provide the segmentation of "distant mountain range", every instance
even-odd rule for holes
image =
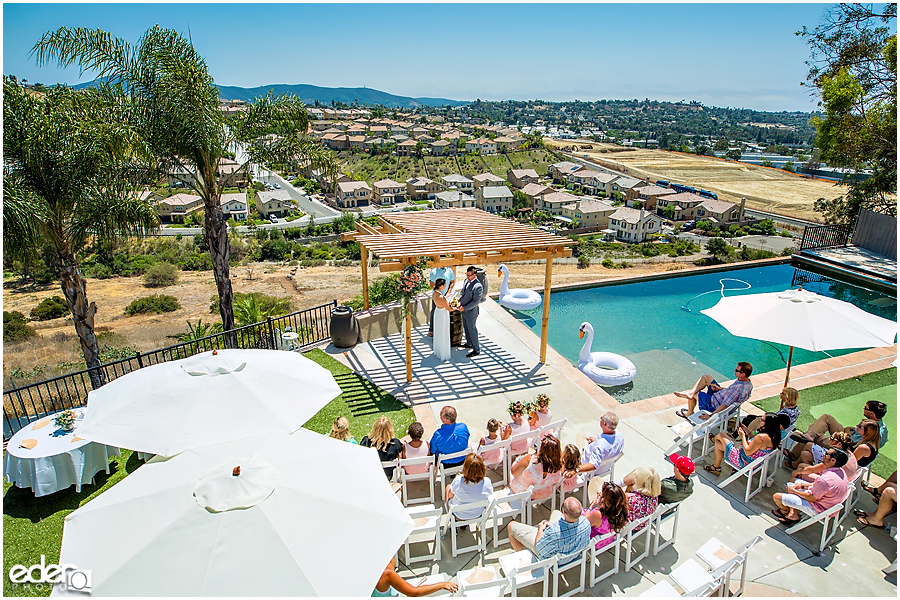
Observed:
[[[390,108],[415,108],[421,106],[456,106],[466,104],[469,102],[440,98],[416,98],[393,95],[382,91],[369,88],[336,88],[322,87],[306,84],[272,84],[251,88],[219,85],[220,98],[227,100],[236,100],[251,101],[271,91],[275,94],[293,93],[309,106],[314,106],[317,100],[322,106],[330,106],[332,100],[350,104],[357,102],[361,105],[380,105]],[[92,81],[75,85],[74,90],[94,86],[96,82]]]
[[[218,85],[222,99],[250,101],[271,91],[275,94],[293,93],[308,105],[313,106],[317,100],[322,106],[330,106],[332,100],[350,104],[357,102],[361,105],[381,105],[391,108],[415,108],[421,106],[455,106],[464,104],[468,102],[439,98],[417,98],[398,96],[370,88],[333,88],[302,84],[273,84],[250,88]]]

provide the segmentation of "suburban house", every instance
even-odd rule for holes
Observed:
[[[349,137],[343,133],[327,133],[321,138],[324,146],[330,149],[339,151],[343,150],[347,150],[350,148],[349,141]]]
[[[431,200],[435,199],[435,194],[441,190],[440,184],[426,177],[415,177],[406,180],[407,195],[410,200]]]
[[[465,146],[466,152],[479,152],[484,155],[495,154],[497,153],[497,145],[494,141],[487,138],[478,138],[466,141]]]
[[[487,185],[477,188],[475,192],[476,207],[487,212],[495,214],[500,214],[513,208],[513,192],[505,185]]]
[[[675,221],[693,219],[696,215],[697,207],[707,199],[697,194],[690,192],[682,192],[664,196],[658,199],[656,213],[661,216],[665,216],[664,210],[668,206],[673,206],[674,212],[670,218]]]
[[[535,196],[535,209],[556,216],[562,216],[563,212],[563,205],[570,204],[580,201],[579,197],[567,192],[553,190],[553,191]]]
[[[368,138],[364,145],[366,150],[370,151],[374,150],[379,151],[387,151],[393,149],[396,144],[392,139],[377,137],[375,138]]]
[[[278,189],[270,191],[258,191],[256,198],[256,207],[257,211],[262,217],[266,219],[273,214],[278,218],[282,218],[291,212],[294,206],[294,201],[285,189]]]
[[[487,171],[486,173],[478,174],[471,177],[474,183],[474,189],[478,189],[485,186],[495,186],[504,185],[507,181]]]
[[[241,188],[246,187],[249,181],[248,168],[241,165],[233,159],[221,158],[218,163],[216,173],[217,179],[227,187],[237,187]]]
[[[507,174],[507,181],[515,187],[520,189],[529,184],[536,183],[539,181],[540,177],[534,169],[510,169]]]
[[[173,165],[167,169],[167,182],[169,187],[184,187],[189,188],[194,186],[196,182],[193,171],[193,166],[191,163],[190,166]]]
[[[367,206],[371,203],[372,197],[372,191],[367,182],[363,181],[352,180],[338,183],[335,199],[339,207],[344,208],[354,208],[362,206]]]
[[[456,190],[450,190],[436,193],[434,199],[434,209],[459,208],[466,208],[475,207],[475,198],[469,195]]]
[[[624,196],[628,190],[646,184],[643,181],[629,176],[621,175],[608,184],[610,196],[614,192],[619,192]]]
[[[521,145],[521,139],[507,136],[500,136],[494,139],[494,142],[497,146],[498,151],[505,152],[513,151]]]
[[[567,218],[571,221],[577,221],[579,227],[605,229],[609,227],[610,215],[617,211],[619,207],[614,207],[608,202],[600,200],[588,199],[590,200],[581,200],[573,204],[568,204],[563,206],[562,216]]]
[[[651,234],[660,233],[663,222],[662,218],[646,210],[624,207],[620,207],[609,216],[609,228],[614,230],[616,239],[632,243],[638,243],[646,241]]]
[[[561,183],[565,183],[569,175],[581,169],[580,165],[567,161],[564,161],[549,165],[547,173],[555,182]]]
[[[247,220],[249,214],[248,210],[247,195],[246,191],[241,193],[223,193],[220,197],[220,203],[223,215],[227,219],[232,218],[236,221],[242,221]]]
[[[306,111],[310,118],[314,120],[320,120],[324,119],[324,112],[317,108],[306,107]]]
[[[444,189],[449,190],[456,189],[466,193],[470,193],[474,191],[474,181],[460,174],[451,174],[439,178]]]
[[[676,194],[676,190],[661,187],[653,184],[631,188],[625,194],[626,206],[632,207],[639,203],[646,209],[650,211],[655,211],[660,197]]]
[[[406,185],[389,179],[384,179],[373,183],[375,203],[384,205],[397,203],[405,201],[406,191]]]
[[[718,199],[704,198],[703,202],[697,207],[695,217],[701,220],[710,220],[714,225],[734,223],[741,221],[743,217],[743,201],[740,207],[732,203]]]
[[[457,147],[455,142],[444,139],[433,141],[430,145],[432,155],[439,156],[451,155],[456,154]]]
[[[407,155],[412,154],[416,147],[419,142],[411,139],[405,139],[407,140],[400,141],[397,145],[397,154],[403,156]]]
[[[370,125],[368,129],[368,134],[374,137],[383,137],[387,135],[389,131],[388,127],[384,125]]]
[[[530,183],[523,187],[520,191],[530,198],[531,202],[531,208],[535,208],[537,205],[537,197],[549,193],[556,191],[554,188],[537,183]]]
[[[314,179],[318,182],[325,193],[329,193],[333,192],[332,182],[329,178],[319,171],[314,171],[313,174]],[[345,174],[340,174],[334,182],[336,184],[343,182],[353,181],[353,178]]]
[[[349,135],[348,138],[349,146],[351,150],[360,151],[365,149],[365,142],[367,141],[367,137],[363,134],[359,134],[357,135]]]
[[[572,186],[573,190],[578,189],[587,194],[596,195],[600,194],[609,195],[611,191],[608,185],[619,176],[614,174],[595,171],[587,168],[583,168],[569,175],[567,179],[567,183]]]
[[[178,222],[183,222],[185,217],[203,210],[204,206],[203,199],[199,196],[190,194],[181,193],[159,200],[157,207],[157,211],[160,217],[161,222],[167,223]]]

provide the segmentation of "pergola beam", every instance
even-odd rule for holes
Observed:
[[[496,262],[510,262],[526,260],[546,260],[556,258],[570,257],[572,253],[570,249],[552,251],[519,251],[463,253],[450,256],[432,257],[432,262],[428,263],[430,267],[442,267],[459,266],[477,262],[491,263]],[[392,261],[381,261],[378,267],[380,272],[394,272],[401,271],[409,264],[417,261],[407,259]]]

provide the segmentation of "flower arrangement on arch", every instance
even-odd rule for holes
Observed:
[[[418,293],[422,291],[428,287],[428,279],[425,274],[425,270],[432,259],[425,257],[419,257],[416,263],[411,264],[406,267],[401,274],[398,280],[398,296],[401,307],[401,318],[404,318],[412,312],[413,301]]]
[[[76,418],[76,414],[72,409],[68,409],[56,415],[54,421],[55,425],[65,430],[70,430],[74,427],[74,423]]]

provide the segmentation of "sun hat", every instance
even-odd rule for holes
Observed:
[[[691,475],[695,470],[695,466],[693,460],[689,457],[680,455],[675,452],[668,457],[683,475]]]

